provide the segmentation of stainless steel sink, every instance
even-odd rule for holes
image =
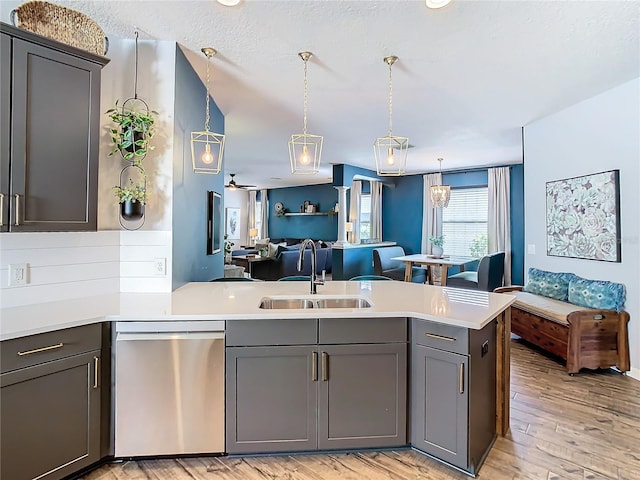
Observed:
[[[349,308],[353,309],[358,308],[370,308],[371,304],[365,299],[361,298],[324,298],[316,300],[317,308]]]
[[[259,308],[264,309],[302,309],[317,308],[321,309],[330,308],[347,308],[351,309],[370,308],[371,306],[370,302],[363,298],[345,297],[302,298],[294,297],[290,298],[276,297],[264,297],[260,303]]]
[[[312,300],[307,299],[293,298],[263,298],[260,303],[259,308],[264,309],[306,309],[313,308],[314,305]]]

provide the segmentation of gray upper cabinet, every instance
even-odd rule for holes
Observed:
[[[108,60],[2,24],[3,37],[2,54],[3,85],[2,90],[2,191],[4,195],[5,231],[52,231],[97,230],[97,180],[100,115],[100,70]],[[9,75],[9,83],[5,82],[4,75]],[[7,92],[4,84],[10,85]],[[4,122],[6,115],[10,122]]]
[[[100,460],[101,456],[101,417],[104,413],[101,409],[104,377],[102,373],[101,325],[97,324],[2,342],[2,373],[0,377],[0,419],[2,427],[0,431],[0,459],[2,478],[17,480],[29,480],[33,479],[56,480],[66,477]]]
[[[0,59],[1,63],[0,68],[0,232],[4,231],[8,231],[9,217],[9,170],[10,148],[10,121],[11,71],[10,67],[11,51],[11,39],[9,35],[2,33],[0,36]]]

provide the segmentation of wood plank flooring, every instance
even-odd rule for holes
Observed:
[[[567,375],[563,363],[517,340],[512,340],[511,383],[511,431],[508,436],[497,440],[480,471],[478,478],[484,480],[525,479],[529,480],[592,479],[640,480],[640,382],[611,371],[585,371],[573,377]],[[463,480],[469,477],[413,451],[396,451],[240,458],[214,457],[130,461],[105,465],[85,476],[83,480],[385,480]]]

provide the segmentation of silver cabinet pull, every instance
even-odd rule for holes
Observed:
[[[434,334],[429,333],[425,333],[425,336],[436,339],[447,341],[456,341],[456,338],[445,336]]]
[[[16,194],[14,195],[15,199],[15,215],[16,213],[15,219],[15,223],[14,221],[15,226],[19,226],[20,224],[20,194]]]
[[[4,193],[0,193],[0,227],[4,226]]]
[[[328,356],[327,352],[322,352],[322,381],[328,381]]]
[[[464,393],[464,365],[462,362],[459,367],[459,393],[462,394]]]
[[[95,356],[94,357],[94,381],[93,388],[98,390],[99,386],[99,357]]]
[[[318,379],[318,372],[317,365],[318,357],[318,353],[314,351],[313,353],[312,351],[312,381],[316,382]]]
[[[60,348],[64,346],[63,342],[58,344],[52,345],[45,347],[35,349],[26,351],[18,352],[17,353],[18,356],[24,356],[37,353],[48,351]]]

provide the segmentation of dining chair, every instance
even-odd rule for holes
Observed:
[[[446,287],[453,287],[480,290],[492,292],[495,288],[502,286],[504,273],[504,264],[505,252],[497,252],[482,257],[478,265],[477,271],[464,271],[447,277]]]

